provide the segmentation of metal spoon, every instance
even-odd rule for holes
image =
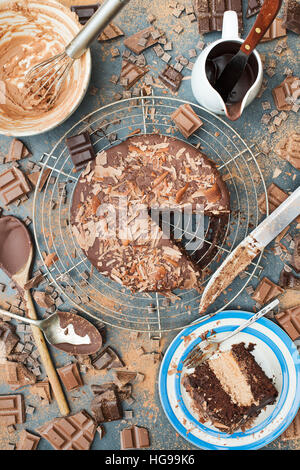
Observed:
[[[184,366],[190,368],[199,365],[210,358],[214,352],[215,353],[221,344],[227,340],[233,337],[240,332],[263,316],[279,304],[279,300],[275,299],[255,314],[248,320],[244,322],[237,328],[223,338],[219,339],[212,337],[207,338],[196,346],[187,356],[184,361]]]
[[[34,320],[0,309],[0,314],[5,315],[28,324],[38,327],[43,332],[48,343],[55,347],[68,353],[86,355],[94,354],[102,347],[102,339],[101,335],[95,326],[81,316],[73,314],[69,312],[60,312],[55,313],[43,320]]]

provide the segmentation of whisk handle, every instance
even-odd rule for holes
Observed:
[[[101,32],[111,21],[117,14],[130,0],[107,0],[96,12],[85,25],[74,39],[70,42],[65,51],[67,55],[73,59],[78,59],[82,55]]]

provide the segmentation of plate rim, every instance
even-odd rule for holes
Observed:
[[[264,447],[279,437],[291,423],[299,410],[300,404],[300,394],[297,401],[297,391],[300,387],[300,363],[297,364],[291,355],[296,371],[296,389],[292,404],[287,417],[281,425],[262,440],[264,441],[256,446],[255,443],[238,446],[228,446],[213,444],[203,445],[199,445],[189,438],[189,434],[183,433],[173,421],[171,416],[169,416],[165,406],[166,399],[171,410],[179,424],[184,427],[177,418],[169,402],[167,394],[164,399],[161,394],[166,392],[161,389],[164,383],[164,377],[162,377],[162,371],[170,350],[175,342],[179,338],[190,334],[199,327],[207,324],[213,321],[238,318],[243,320],[251,317],[254,313],[244,310],[227,310],[222,312],[217,313],[213,318],[209,318],[201,323],[193,323],[179,332],[173,339],[169,345],[164,355],[160,368],[158,380],[158,385],[160,401],[165,414],[168,420],[173,427],[184,439],[200,449],[209,450],[256,450]],[[283,329],[266,317],[263,317],[256,322],[269,329],[283,341],[290,353],[292,348],[296,348],[295,344]],[[173,355],[170,360],[171,363]]]

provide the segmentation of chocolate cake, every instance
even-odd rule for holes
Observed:
[[[99,153],[94,161],[89,163],[81,175],[74,192],[71,211],[71,222],[73,234],[87,257],[96,268],[104,275],[134,291],[157,291],[166,292],[175,289],[198,289],[201,271],[178,244],[170,237],[166,237],[158,223],[149,215],[149,209],[155,207],[167,210],[182,209],[188,206],[193,210],[201,205],[215,223],[210,225],[216,229],[212,235],[213,247],[209,244],[202,247],[201,256],[205,258],[205,250],[214,255],[214,248],[222,235],[221,227],[229,212],[229,196],[227,188],[213,162],[198,150],[186,143],[177,139],[156,134],[134,136],[117,145]],[[127,223],[123,222],[124,208],[127,209]]]
[[[274,403],[278,394],[272,380],[268,378],[251,353],[253,345],[246,347],[243,342],[232,346],[231,350],[222,352],[210,358],[195,368],[194,372],[183,376],[183,385],[193,400],[193,406],[198,413],[200,421],[209,421],[222,432],[231,433],[244,426],[252,419],[258,416],[260,412],[266,405]]]

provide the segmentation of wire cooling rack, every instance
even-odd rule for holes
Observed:
[[[176,98],[149,96],[123,100],[102,107],[84,117],[63,135],[49,153],[45,153],[41,159],[43,165],[41,179],[45,171],[51,171],[43,192],[35,191],[34,202],[34,230],[36,242],[41,260],[47,254],[56,252],[58,259],[49,269],[44,263],[43,270],[47,282],[60,290],[68,300],[84,313],[115,327],[139,331],[148,332],[153,336],[159,336],[163,332],[182,328],[198,318],[198,308],[201,294],[193,290],[176,290],[170,298],[156,292],[132,294],[129,290],[91,269],[91,264],[87,259],[74,238],[69,223],[73,193],[81,172],[74,173],[74,167],[65,144],[65,138],[89,130],[95,150],[98,152],[118,143],[134,132],[149,134],[155,132],[185,140],[174,124],[170,116],[181,104],[189,103],[203,122],[203,126],[188,139],[189,144],[199,147],[210,159],[214,160],[229,189],[231,201],[231,212],[221,240],[219,240],[214,255],[202,269],[202,284],[204,288],[211,275],[227,256],[247,235],[259,223],[258,195],[264,194],[268,209],[266,188],[263,177],[255,157],[259,152],[247,144],[229,124],[219,117],[199,106]],[[219,297],[218,304],[224,309],[240,294],[254,276],[259,276],[262,269],[260,265],[261,255],[255,262],[251,263],[245,272],[235,280],[234,289],[228,290]],[[207,225],[204,239],[210,244],[212,227]],[[211,311],[217,309],[212,305]]]

